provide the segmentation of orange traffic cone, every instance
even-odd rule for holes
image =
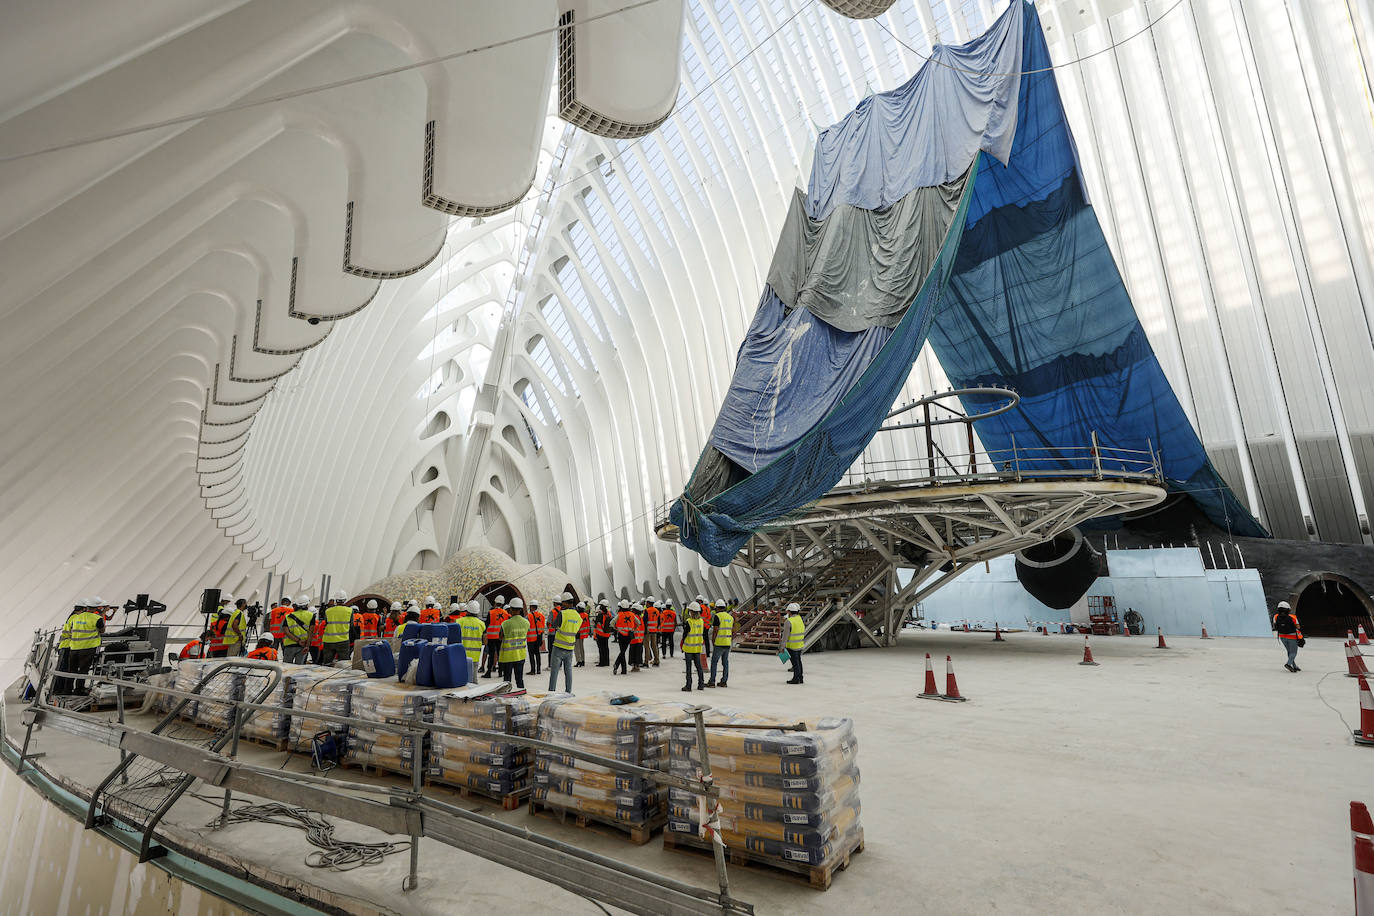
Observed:
[[[940,697],[934,673],[930,654],[926,653],[925,683],[923,692],[918,694],[918,698],[939,699]]]
[[[1000,622],[995,621],[994,641],[1006,641],[1001,634],[1000,629]]]
[[[1350,817],[1352,834],[1369,836],[1374,837],[1374,822],[1366,805],[1362,802],[1350,801]]]
[[[1372,676],[1365,663],[1362,655],[1357,651],[1353,642],[1346,642],[1345,647],[1348,668],[1347,677]]]
[[[960,702],[968,700],[959,693],[959,692],[953,669],[951,657],[947,655],[947,681],[946,692],[940,698],[947,701]]]
[[[1085,635],[1085,640],[1083,660],[1079,663],[1080,665],[1095,666],[1100,665],[1093,658],[1092,652],[1089,643],[1089,636]]]
[[[1041,628],[1042,635],[1046,636],[1050,635],[1049,630],[1049,625],[1046,621]]]
[[[1374,746],[1374,693],[1371,693],[1369,685],[1365,676],[1358,676],[1360,707],[1360,728],[1354,732],[1353,736],[1355,743],[1365,746]]]
[[[1162,628],[1157,628],[1158,634],[1158,642],[1156,648],[1164,649],[1168,648],[1162,635]]]
[[[1129,636],[1133,635],[1129,627],[1124,620],[1120,623],[1121,629],[1121,635],[1130,637]]]
[[[1211,638],[1208,634],[1206,626],[1204,621],[1201,625],[1201,639],[1209,639]]]
[[[1362,624],[1357,626],[1357,643],[1360,645],[1370,645],[1370,641]]]

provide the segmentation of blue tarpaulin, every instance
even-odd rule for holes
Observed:
[[[1095,432],[1102,447],[1159,451],[1171,488],[1187,492],[1212,519],[1239,534],[1265,534],[1212,468],[1145,337],[1080,181],[1076,158],[1035,9],[1015,2],[984,35],[959,48],[942,46],[907,84],[864,100],[845,119],[820,134],[805,203],[806,224],[790,217],[753,323],[739,352],[736,372],[706,449],[671,516],[685,544],[716,565],[726,565],[755,530],[817,499],[839,480],[881,426],[927,337],[955,386],[997,385],[1015,388],[1022,398],[1016,409],[978,423],[980,438],[989,452],[1017,446],[1080,450]],[[891,307],[893,263],[870,263],[836,237],[856,231],[879,239],[873,252],[921,252],[912,300],[904,313]],[[778,276],[805,277],[797,288],[823,290],[824,296],[790,292]],[[888,219],[898,211],[926,213],[924,221]]]

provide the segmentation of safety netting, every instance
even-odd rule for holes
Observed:
[[[984,449],[1037,448],[1041,456],[1080,452],[1095,433],[1100,448],[1156,452],[1170,488],[1187,493],[1209,517],[1240,535],[1266,534],[1214,470],[1148,343],[1082,185],[1075,153],[1038,17],[1030,3],[1014,3],[982,36],[962,46],[937,46],[917,74],[897,89],[867,97],[844,119],[819,134],[807,192],[794,195],[755,316],[738,353],[736,369],[708,443],[670,517],[684,544],[715,565],[726,565],[756,530],[824,496],[859,456],[883,422],[927,339],[955,387],[1013,387],[1022,398],[1016,409],[978,422]]]

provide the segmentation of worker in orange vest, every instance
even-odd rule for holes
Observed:
[[[637,625],[637,621],[628,600],[622,599],[619,603],[619,609],[614,621],[614,625],[619,651],[613,667],[612,675],[628,673],[627,656]]]
[[[268,630],[275,643],[279,644],[285,635],[284,621],[286,616],[292,611],[292,600],[287,596],[282,596],[281,603],[269,611],[268,620]]]
[[[1296,664],[1297,649],[1306,644],[1297,618],[1287,601],[1278,602],[1276,613],[1273,617],[1273,627],[1280,642],[1288,655],[1284,667],[1291,672],[1295,673],[1301,670]]]
[[[661,608],[659,617],[660,621],[660,657],[672,657],[676,654],[673,639],[677,626],[677,615],[672,605],[670,601]]]
[[[392,602],[388,611],[382,621],[381,634],[382,638],[392,638],[395,634],[396,630],[403,621],[403,607],[400,602]]]
[[[585,667],[585,659],[584,640],[588,638],[591,632],[590,615],[585,601],[579,601],[576,609],[581,621],[576,637],[574,652],[575,667]]]
[[[597,646],[598,660],[596,667],[610,667],[609,640],[614,635],[608,601],[603,598],[598,601],[594,624],[593,634]]]
[[[704,630],[711,630],[712,622],[712,611],[711,606],[707,599],[700,595],[695,599],[700,606],[700,617],[702,621]]]
[[[645,652],[644,664],[658,667],[660,662],[659,653],[659,640],[661,620],[661,613],[653,596],[649,596],[645,602],[644,618],[645,640]]]
[[[453,623],[457,621],[467,614],[466,605],[458,602],[453,602],[450,606],[449,612],[444,619],[446,622]]]
[[[641,604],[635,603],[631,607],[634,617],[633,631],[631,636],[630,655],[631,672],[638,672],[644,665],[644,646],[645,632],[644,609]]]
[[[374,599],[369,599],[366,603],[362,612],[356,615],[355,619],[358,629],[358,639],[374,640],[380,637],[380,622],[378,602]]]
[[[498,668],[501,643],[501,627],[509,616],[504,606],[504,598],[501,603],[493,606],[488,618],[488,624],[485,635],[486,643],[486,650],[484,677],[493,677]]]
[[[440,621],[442,614],[437,606],[436,597],[432,596],[426,596],[425,605],[420,611],[419,619],[421,623],[435,623]]]
[[[212,631],[206,630],[201,634],[200,639],[193,640],[185,644],[178,655],[178,660],[187,659],[199,659],[205,656],[206,647],[212,638]]]
[[[326,627],[326,622],[318,609],[315,609],[316,618],[312,628],[312,633],[309,645],[310,656],[313,663],[319,664],[323,649],[323,639]]]
[[[546,616],[539,608],[537,600],[530,600],[527,616],[529,627],[527,637],[527,660],[530,665],[529,673],[534,676],[541,672],[541,668],[544,632],[547,624]],[[558,608],[555,604],[553,616],[557,616]]]
[[[271,637],[265,636],[259,639],[256,648],[247,654],[247,658],[253,660],[278,661],[278,652],[272,645],[273,641]]]

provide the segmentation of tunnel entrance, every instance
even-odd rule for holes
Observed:
[[[1291,601],[1305,636],[1345,637],[1348,631],[1354,631],[1358,625],[1363,625],[1367,633],[1374,631],[1374,619],[1371,615],[1374,604],[1366,590],[1346,577],[1333,573],[1315,573],[1301,580],[1294,590],[1294,597]]]

